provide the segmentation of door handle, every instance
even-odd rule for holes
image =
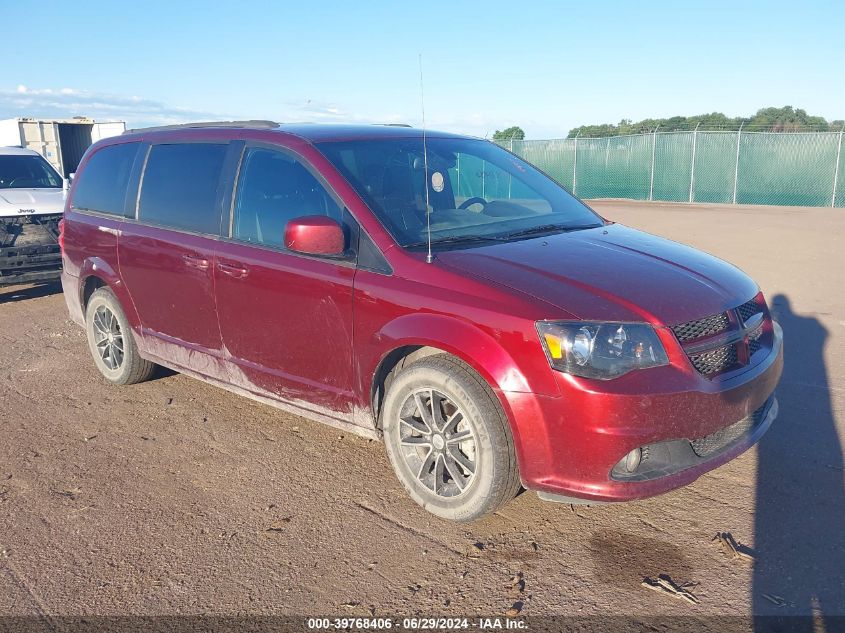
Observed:
[[[184,254],[182,257],[186,265],[203,271],[209,269],[209,264],[208,259],[203,258],[199,256]]]
[[[247,276],[249,272],[249,270],[241,265],[235,265],[222,262],[218,262],[217,267],[221,272],[234,278],[243,278]]]

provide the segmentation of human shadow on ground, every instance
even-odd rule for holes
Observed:
[[[759,443],[754,537],[755,563],[752,589],[756,631],[845,631],[845,489],[843,485],[843,454],[832,401],[838,387],[831,387],[823,353],[829,338],[828,330],[814,317],[795,314],[787,296],[777,294],[772,301],[772,313],[784,330],[785,352],[784,374],[777,392],[780,408],[779,417]]]

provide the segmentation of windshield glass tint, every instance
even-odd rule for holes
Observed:
[[[426,220],[430,220],[432,240],[454,242],[476,238],[516,239],[518,234],[601,226],[600,218],[555,182],[527,163],[496,145],[483,140],[434,138],[427,139],[427,174],[422,138],[407,139],[369,140],[321,143],[317,146],[359,193],[401,246],[413,246],[426,243]],[[426,215],[426,193],[430,214]]]
[[[0,189],[45,188],[62,188],[62,180],[52,167],[40,156],[32,155],[0,155]]]

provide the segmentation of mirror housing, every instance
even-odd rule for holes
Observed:
[[[340,223],[333,219],[326,216],[314,216],[299,217],[289,221],[285,227],[284,238],[285,247],[290,251],[313,255],[334,256],[342,255],[345,250],[345,238],[343,229]]]

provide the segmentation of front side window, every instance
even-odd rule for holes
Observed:
[[[0,154],[0,189],[43,188],[62,188],[62,180],[58,174],[42,156],[30,154]]]
[[[427,226],[430,222],[432,242],[445,244],[477,240],[510,240],[537,233],[571,230],[600,226],[603,222],[594,212],[533,166],[496,145],[487,141],[457,138],[428,138],[425,153],[421,137],[319,143],[318,148],[349,181],[401,246],[412,248],[426,243]]]
[[[233,238],[248,242],[284,248],[284,232],[288,221],[303,216],[324,215],[341,222],[342,210],[320,182],[294,157],[282,152],[263,148],[248,148],[243,158],[235,200],[232,233]]]
[[[139,210],[139,220],[152,224],[206,234],[218,234],[220,229],[220,209],[216,206],[218,186],[227,148],[226,144],[196,143],[157,144],[151,147],[142,181]]]
[[[126,192],[139,143],[128,143],[104,147],[92,155],[79,175],[74,190],[72,202],[73,208],[115,215],[124,215]]]

